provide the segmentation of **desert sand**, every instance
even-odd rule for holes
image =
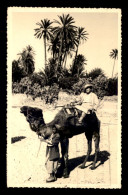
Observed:
[[[97,115],[101,122],[100,137],[100,151],[97,162],[95,171],[90,169],[91,164],[94,157],[94,141],[92,147],[93,149],[90,158],[89,158],[85,169],[80,169],[79,167],[82,162],[83,161],[87,151],[87,141],[84,133],[76,136],[70,139],[69,144],[69,172],[70,170],[69,178],[58,178],[56,182],[46,183],[46,179],[48,176],[47,171],[45,167],[45,157],[46,143],[40,141],[36,133],[31,130],[27,121],[23,114],[20,113],[20,107],[24,105],[35,106],[42,109],[44,117],[46,123],[54,119],[54,117],[60,108],[56,108],[51,105],[45,105],[38,97],[34,102],[29,96],[27,99],[26,95],[17,94],[12,96],[11,105],[8,109],[8,117],[7,140],[7,187],[13,187],[54,188],[119,188],[121,187],[121,132],[119,117],[118,114],[118,101],[110,99],[111,100],[105,100],[102,105],[97,112]],[[65,99],[60,97],[57,104],[63,105],[67,103],[67,96],[65,96]]]

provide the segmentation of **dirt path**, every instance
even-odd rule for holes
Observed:
[[[11,117],[8,130],[8,164],[7,179],[9,187],[60,187],[64,188],[68,187],[83,188],[116,188],[120,186],[119,181],[119,177],[118,170],[120,164],[118,160],[120,152],[118,146],[118,141],[120,137],[117,122],[117,103],[105,102],[104,107],[97,113],[101,122],[101,134],[100,149],[100,153],[97,164],[97,168],[93,171],[89,168],[92,162],[94,155],[94,142],[93,145],[93,150],[91,155],[87,163],[87,167],[84,169],[80,169],[79,166],[82,162],[86,154],[87,148],[87,142],[84,134],[78,135],[70,139],[69,152],[69,163],[70,177],[65,179],[63,178],[58,178],[56,182],[50,183],[46,183],[46,179],[48,175],[44,165],[45,163],[45,154],[46,144],[42,142],[39,151],[40,142],[36,134],[30,130],[29,125],[26,121],[24,116],[19,112],[19,108],[12,108]],[[55,116],[57,111],[50,110],[44,112],[44,116],[46,123],[53,119],[53,112]],[[110,125],[106,124],[109,123]]]

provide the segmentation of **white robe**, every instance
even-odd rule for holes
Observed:
[[[96,110],[99,103],[98,97],[92,92],[88,94],[86,93],[81,93],[79,97],[79,100],[82,101],[82,105],[78,105],[75,107],[82,111],[86,113],[88,113],[88,109],[89,110],[95,109]]]

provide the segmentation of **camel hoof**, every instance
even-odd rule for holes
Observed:
[[[96,168],[93,166],[91,166],[90,169],[93,170]]]
[[[63,178],[68,178],[69,176],[70,175],[66,172],[67,173],[63,173]]]
[[[63,175],[63,178],[69,178],[69,175]]]
[[[81,166],[78,167],[82,169],[86,168],[85,165],[81,165]]]
[[[63,178],[68,178],[70,176],[67,174],[63,174]]]

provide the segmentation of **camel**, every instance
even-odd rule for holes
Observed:
[[[83,121],[81,125],[78,125],[78,119],[81,114],[82,111],[74,107],[71,107],[70,110],[71,115],[67,115],[66,108],[64,107],[57,113],[54,119],[50,122],[46,124],[45,123],[43,116],[43,112],[40,108],[34,107],[25,106],[21,107],[20,112],[23,113],[29,123],[31,130],[36,131],[37,135],[42,137],[46,139],[52,134],[52,130],[54,126],[57,130],[60,135],[60,139],[61,149],[62,158],[63,176],[64,178],[69,177],[68,164],[68,159],[69,139],[73,137],[84,132],[87,139],[88,148],[87,153],[87,154],[80,168],[85,168],[86,163],[91,153],[92,149],[92,140],[94,137],[95,147],[95,155],[93,163],[91,167],[92,171],[93,170],[97,167],[95,165],[97,161],[97,156],[99,151],[100,135],[100,122],[96,115],[96,113],[94,112],[87,114]]]

